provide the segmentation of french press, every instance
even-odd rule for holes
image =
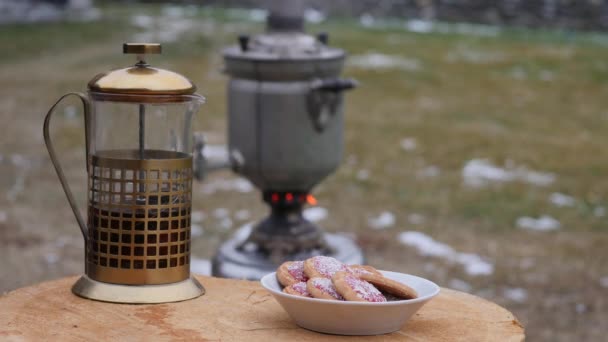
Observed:
[[[73,293],[83,297],[102,301],[126,303],[155,303],[181,301],[197,297],[204,293],[204,288],[190,274],[191,204],[193,167],[191,122],[205,98],[195,93],[196,87],[190,80],[175,72],[152,67],[145,60],[147,54],[161,53],[161,44],[124,44],[123,53],[137,55],[137,63],[133,66],[101,73],[88,82],[88,94],[70,93],[63,96],[49,110],[44,123],[44,138],[50,157],[85,240],[85,273],[72,288]],[[85,137],[88,180],[88,200],[87,221],[82,217],[58,161],[49,133],[49,123],[55,108],[62,100],[71,95],[78,96],[84,107]]]

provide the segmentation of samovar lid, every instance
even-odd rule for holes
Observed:
[[[228,48],[224,50],[224,58],[245,61],[275,62],[273,61],[289,62],[293,61],[298,62],[333,60],[343,58],[345,54],[343,50],[328,45],[328,35],[324,33],[314,36],[305,33],[304,26],[304,18],[305,2],[301,0],[273,0],[268,2],[269,12],[266,21],[267,32],[251,37],[244,35],[239,37],[239,44]]]
[[[149,43],[124,43],[123,48],[123,54],[137,54],[137,63],[130,67],[112,70],[98,74],[87,85],[94,98],[103,99],[104,95],[111,95],[112,100],[118,98],[122,101],[143,102],[163,102],[180,101],[180,96],[195,94],[196,86],[186,77],[173,71],[152,67],[145,61],[145,54],[160,54],[162,50],[161,44]],[[123,99],[113,95],[125,95]]]
[[[224,50],[224,56],[227,58],[242,59],[256,61],[271,61],[275,60],[288,61],[324,60],[331,59],[343,58],[345,53],[342,49],[331,47],[326,44],[323,40],[302,32],[292,32],[270,31],[270,32],[258,35],[251,38],[244,36],[239,37],[239,45],[229,47]],[[324,34],[319,37],[325,37]]]

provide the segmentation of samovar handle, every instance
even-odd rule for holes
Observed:
[[[65,98],[72,95],[78,96],[84,107],[85,134],[86,156],[86,168],[88,174],[89,168],[89,138],[90,104],[86,96],[81,93],[69,93],[62,96],[50,109],[46,115],[43,128],[44,140],[50,157],[66,196],[78,223],[82,234],[85,241],[88,242],[88,231],[85,220],[83,218],[77,206],[77,204],[71,191],[68,184],[55,152],[55,150],[51,141],[49,131],[50,119],[57,105]]]
[[[358,86],[358,82],[352,79],[332,78],[326,79],[315,79],[310,82],[310,90],[307,101],[308,111],[314,127],[317,132],[323,132],[330,119],[336,114],[336,110],[342,105],[342,92],[356,88]]]

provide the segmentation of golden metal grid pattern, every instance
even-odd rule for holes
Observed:
[[[91,168],[89,176],[88,232],[89,240],[86,253],[87,267],[86,273],[91,279],[109,283],[133,285],[156,284],[165,284],[184,280],[189,278],[192,183],[192,158],[188,154],[168,151],[146,150],[142,159],[137,150],[99,151],[91,156]]]

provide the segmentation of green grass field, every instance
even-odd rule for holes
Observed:
[[[603,212],[608,206],[608,149],[604,148],[608,134],[608,38],[607,34],[513,29],[459,33],[456,25],[439,24],[440,32],[419,33],[408,31],[397,20],[372,28],[361,27],[356,20],[340,19],[307,27],[310,32],[330,31],[331,44],[346,49],[352,57],[343,74],[360,80],[362,86],[346,96],[346,151],[342,167],[315,190],[320,206],[328,209],[329,217],[320,222],[327,231],[350,233],[367,253],[369,263],[381,268],[422,275],[444,286],[459,288],[506,306],[524,323],[530,341],[601,341],[608,316],[608,224]],[[162,8],[149,6],[133,8],[106,7],[102,21],[87,23],[61,23],[2,27],[0,44],[6,48],[0,56],[0,116],[3,126],[0,143],[0,206],[5,218],[0,221],[0,291],[82,271],[82,241],[43,144],[41,131],[44,113],[60,95],[68,91],[84,91],[87,83],[96,73],[133,63],[131,57],[121,55],[121,43],[135,39],[164,40],[164,55],[153,57],[151,63],[188,75],[208,99],[195,128],[206,132],[211,143],[225,144],[225,77],[222,73],[221,47],[233,43],[239,32],[263,32],[263,24],[244,19],[249,14],[243,11]],[[233,218],[232,229],[220,229],[220,217],[213,216],[214,209],[250,210],[252,219],[262,218],[266,212],[257,192],[242,193],[225,191],[205,196],[201,184],[195,184],[195,209],[207,212],[203,235],[192,242],[195,256],[210,259],[220,242],[246,221]],[[85,186],[82,116],[60,115],[54,123],[54,135],[74,191],[84,202]],[[398,242],[399,233],[418,230],[462,253],[474,253],[495,267],[490,275],[470,275],[460,264],[441,257],[424,256],[414,248]],[[462,173],[469,160],[484,159],[515,179],[507,182],[490,181],[478,188],[466,185]],[[525,216],[536,218],[546,214],[561,224],[557,230],[541,232],[517,228],[517,220]],[[374,231],[367,221],[387,210],[395,216],[394,226]],[[538,185],[524,177],[532,170],[554,178],[548,185]],[[571,197],[566,206],[558,207],[548,199],[557,192]],[[211,175],[206,182],[235,177],[227,171]],[[374,69],[369,66],[370,55],[382,66]],[[406,138],[407,150],[399,145]]]

